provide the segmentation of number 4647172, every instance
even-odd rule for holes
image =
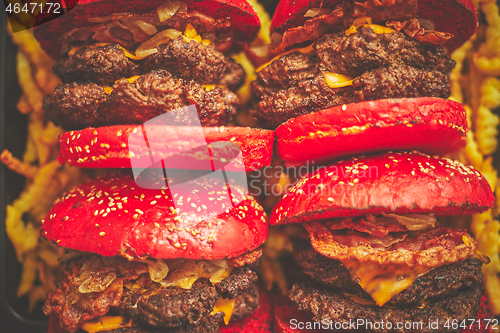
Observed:
[[[61,14],[61,3],[45,3],[45,5],[38,3],[26,3],[23,5],[19,3],[8,3],[6,8],[6,12],[11,13],[18,14],[22,12],[26,13],[30,13],[32,14],[36,12],[39,13],[52,13]]]

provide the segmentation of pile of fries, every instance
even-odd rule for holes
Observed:
[[[495,0],[473,0],[478,12],[479,26],[476,34],[451,56],[458,63],[451,75],[452,93],[451,98],[466,105],[471,130],[468,134],[468,145],[455,157],[466,164],[472,165],[483,174],[496,194],[497,204],[495,208],[484,213],[473,216],[471,229],[475,237],[479,242],[479,250],[490,258],[490,264],[483,266],[485,289],[493,315],[500,315],[500,280],[498,274],[500,274],[500,223],[498,219],[500,204],[500,184],[498,180],[498,174],[494,167],[493,154],[497,151],[498,141],[498,127],[500,117],[492,111],[500,109],[500,43],[500,13],[499,8]]]
[[[58,260],[62,250],[40,239],[38,231],[41,219],[45,217],[55,199],[70,188],[84,181],[86,176],[80,169],[66,165],[60,165],[57,160],[58,148],[58,137],[63,130],[44,120],[42,105],[44,95],[50,93],[61,82],[52,72],[53,61],[40,47],[30,29],[13,33],[9,25],[10,36],[19,49],[17,56],[17,70],[19,82],[23,93],[17,105],[17,110],[5,110],[9,112],[19,112],[29,117],[27,145],[23,156],[16,158],[8,150],[0,153],[0,159],[8,168],[26,177],[26,186],[19,197],[7,206],[6,231],[16,251],[17,257],[24,267],[18,290],[19,297],[28,295],[31,308],[45,298],[45,291],[55,288],[55,280],[60,271]],[[500,12],[495,0],[473,0],[480,18],[480,25],[475,36],[452,54],[457,65],[451,76],[452,98],[466,105],[471,129],[467,146],[453,157],[480,170],[496,193],[499,200],[496,208],[473,217],[471,227],[473,234],[479,241],[480,251],[491,259],[491,263],[484,266],[484,279],[490,307],[494,315],[500,315],[500,223],[497,218],[500,210],[500,185],[494,165],[493,155],[497,149],[500,118],[492,111],[500,108],[500,21]],[[282,248],[289,247],[289,242],[278,232],[272,233],[267,246],[277,253]],[[282,289],[286,289],[283,276],[278,277],[278,270],[263,267],[264,279],[269,286],[276,280]],[[32,26],[36,13],[19,13],[16,21],[11,23],[27,27]],[[284,189],[291,181],[284,175],[270,181],[270,186],[278,184]],[[243,61],[247,73],[253,68],[244,55],[239,55],[237,60]],[[251,97],[247,87],[239,93],[244,101]],[[264,266],[273,266],[273,256],[263,258]],[[248,117],[240,116],[239,123],[254,123]],[[278,198],[268,198],[267,207],[276,202]]]
[[[57,259],[62,255],[61,249],[39,238],[40,221],[46,216],[56,198],[73,186],[83,181],[83,175],[78,168],[60,164],[57,160],[58,152],[58,137],[63,131],[52,123],[45,121],[42,106],[42,100],[45,94],[50,93],[61,81],[52,73],[53,60],[40,47],[31,30],[24,30],[13,34],[11,24],[26,27],[32,26],[36,13],[30,14],[22,12],[16,17],[17,21],[11,21],[7,28],[14,44],[19,48],[16,59],[17,73],[20,87],[23,93],[17,105],[17,110],[6,110],[6,112],[19,112],[28,116],[28,135],[25,151],[22,157],[16,158],[7,149],[0,153],[0,159],[8,168],[26,177],[25,188],[18,198],[7,205],[5,225],[7,234],[15,249],[18,261],[22,264],[23,270],[17,292],[18,297],[28,295],[31,310],[39,302],[45,299],[46,290],[55,289],[55,281],[60,272],[60,266]]]

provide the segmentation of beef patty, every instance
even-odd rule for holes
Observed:
[[[377,323],[386,322],[385,329],[375,330],[380,333],[391,332],[395,330],[397,323],[411,323],[412,329],[403,327],[397,331],[405,332],[438,332],[449,331],[445,326],[447,321],[458,320],[459,324],[463,319],[475,318],[482,294],[481,285],[476,285],[470,288],[463,289],[449,296],[430,302],[424,306],[407,308],[386,306],[382,307],[362,305],[344,297],[316,283],[311,282],[294,285],[288,294],[299,310],[309,312],[315,321],[347,322],[362,319],[366,322]],[[429,322],[439,322],[438,329],[430,329]],[[392,322],[392,329],[388,329],[388,322]]]
[[[174,77],[168,72],[164,70],[158,70],[140,76],[135,82],[131,83],[125,79],[121,79],[114,84],[109,95],[104,88],[94,83],[79,85],[75,83],[59,85],[52,94],[45,97],[43,103],[43,107],[46,112],[47,118],[59,126],[67,130],[123,124],[140,124],[166,112],[190,105],[195,104],[197,108],[201,124],[205,126],[220,126],[230,121],[236,112],[238,97],[226,88],[217,86],[212,89],[206,89],[194,81],[185,81]],[[192,120],[188,119],[179,119],[180,124],[189,125]]]
[[[483,262],[477,259],[469,258],[467,260],[435,268],[419,278],[410,286],[392,298],[387,304],[393,306],[416,306],[420,305],[425,301],[433,300],[454,294],[461,288],[472,288],[473,286],[482,284],[482,274],[481,269]],[[372,299],[352,278],[349,272],[340,261],[328,258],[316,252],[312,247],[309,240],[296,238],[293,241],[293,255],[297,264],[302,270],[306,274],[313,280],[333,290],[354,294],[366,299]]]
[[[237,88],[243,81],[245,74],[241,66],[237,64],[230,58],[226,57],[211,44],[207,46],[193,40],[187,41],[181,36],[164,44],[156,47],[157,52],[141,60],[133,60],[125,55],[125,51],[116,44],[98,44],[82,47],[75,52],[59,59],[54,67],[54,71],[64,83],[80,82],[80,83],[88,81],[103,85],[111,84],[118,79],[152,71],[159,69],[165,69],[178,78],[186,80],[194,80],[201,84],[217,84],[224,85],[231,89]]]
[[[216,314],[203,317],[198,325],[186,325],[174,328],[167,328],[155,329],[133,326],[135,327],[126,327],[105,331],[103,332],[110,333],[219,333],[220,323],[224,315],[220,312]],[[78,333],[84,333],[87,331],[79,330]]]
[[[416,97],[434,97],[447,98],[451,94],[447,75],[435,70],[422,70],[407,65],[393,64],[387,67],[380,67],[364,73],[353,80],[351,85],[339,88],[332,88],[327,85],[323,74],[319,74],[315,78],[302,81],[295,86],[272,93],[267,94],[262,86],[257,82],[253,82],[252,87],[261,97],[258,108],[252,112],[258,118],[268,127],[273,128],[290,119],[298,116],[338,105],[360,102],[360,101],[393,98]]]
[[[275,127],[287,120],[297,116],[337,105],[375,99],[413,97],[449,97],[450,91],[447,77],[455,64],[443,48],[425,44],[412,39],[400,32],[377,34],[369,27],[358,27],[358,33],[347,35],[343,32],[328,35],[315,42],[309,50],[292,52],[280,57],[258,73],[258,79],[253,82],[253,90],[260,99],[258,107],[253,113],[271,127]],[[328,72],[345,75],[354,78],[352,85],[339,88],[329,88],[323,77]]]
[[[123,264],[123,260],[107,265],[96,266],[102,272],[108,272],[104,275],[114,274],[115,280],[101,292],[95,292],[79,293],[79,286],[75,283],[81,278],[82,270],[95,265],[97,256],[87,256],[69,262],[64,272],[64,277],[58,284],[56,290],[49,292],[43,310],[46,315],[54,315],[60,324],[66,331],[75,332],[82,323],[104,315],[121,315],[125,317],[127,322],[132,318],[134,324],[148,329],[172,329],[186,326],[207,325],[212,326],[210,316],[219,297],[223,297],[212,283],[205,279],[198,279],[189,290],[178,287],[161,287],[158,283],[157,287],[132,288],[126,287],[127,282],[139,278],[134,262]],[[256,273],[245,267],[233,269],[230,275],[221,281],[222,286],[218,289],[229,291],[235,297],[234,319],[242,318],[250,314],[258,307],[259,301],[258,289],[255,282],[251,282]]]

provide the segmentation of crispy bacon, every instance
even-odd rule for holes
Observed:
[[[373,23],[380,23],[389,20],[409,20],[416,15],[418,8],[418,4],[416,0],[366,0],[364,1],[354,1],[354,3],[342,3],[338,5],[329,13],[306,20],[304,24],[296,27],[291,28],[284,32],[281,40],[277,43],[270,46],[270,54],[275,55],[282,53],[293,46],[315,41],[328,33],[345,30],[351,26],[356,18],[365,16],[370,17]]]
[[[145,14],[137,14],[119,13],[103,18],[110,20],[89,26],[74,28],[62,36],[60,42],[63,44],[72,45],[86,43],[91,43],[95,41],[118,44],[124,48],[131,49],[152,37],[147,34],[138,27],[132,24],[126,24],[130,21],[139,20],[154,25],[158,30],[173,29],[184,31],[188,23],[191,23],[198,33],[201,34],[229,28],[231,24],[230,19],[216,19],[203,13],[197,11],[193,11],[186,13],[177,13],[172,17],[164,22],[160,22],[156,10]],[[223,37],[224,47],[228,49],[227,42],[234,43],[234,39],[227,37],[232,35],[226,33]],[[216,46],[218,40],[215,40]]]
[[[392,28],[398,31],[403,31],[409,36],[416,40],[424,43],[442,46],[450,39],[454,36],[452,34],[428,29],[421,27],[420,23],[417,18],[412,18],[414,19],[403,21],[390,21],[386,23],[387,26]]]
[[[80,325],[84,322],[106,314],[112,306],[114,307],[118,306],[123,295],[123,283],[132,277],[115,279],[103,292],[93,292],[81,294],[78,290],[79,286],[74,283],[82,274],[81,266],[88,257],[83,257],[83,259],[73,261],[69,263],[69,267],[65,271],[65,275],[55,291],[49,291],[47,294],[47,299],[44,305],[43,310],[46,315],[55,314],[59,320],[60,325],[67,331],[72,333],[76,331]],[[120,270],[116,269],[117,273]]]
[[[306,21],[303,26],[294,27],[285,31],[279,44],[275,46],[271,45],[269,49],[269,52],[274,55],[282,53],[291,46],[301,44],[310,41],[315,41],[324,35],[333,31],[333,27],[343,22],[345,12],[343,7],[339,7],[328,14],[318,16]]]
[[[260,247],[252,251],[246,253],[234,258],[228,259],[228,265],[236,267],[240,267],[251,264],[258,260],[262,255],[262,247]]]
[[[370,17],[373,23],[379,23],[388,20],[405,20],[416,16],[418,9],[418,0],[413,0],[359,0],[354,2],[350,10],[347,14],[344,21],[345,27],[349,27],[353,22],[355,18],[362,17]]]
[[[339,260],[356,259],[362,262],[370,261],[380,264],[404,264],[410,266],[420,266],[435,267],[464,260],[475,254],[477,250],[477,242],[466,231],[458,230],[451,230],[447,228],[438,228],[423,232],[414,232],[400,233],[386,236],[391,238],[375,240],[375,237],[355,231],[343,231],[333,230],[321,222],[309,222],[304,224],[310,235],[312,245],[318,253],[330,258]]]
[[[382,237],[386,236],[391,232],[403,232],[408,230],[405,227],[392,218],[376,218],[371,215],[366,215],[368,216],[353,220],[351,218],[347,218],[332,220],[324,222],[324,225],[333,230],[340,230],[345,229],[354,230],[372,235],[378,237]]]

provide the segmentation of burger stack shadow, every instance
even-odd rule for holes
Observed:
[[[234,90],[244,82],[245,72],[229,56],[256,35],[260,25],[259,17],[245,0],[183,1],[126,1],[92,0],[77,4],[60,17],[45,12],[39,15],[34,33],[43,48],[58,60],[54,68],[63,83],[44,99],[43,106],[47,119],[68,131],[60,137],[60,162],[87,168],[100,168],[103,175],[73,189],[57,200],[47,217],[42,222],[41,237],[68,250],[60,260],[65,268],[55,290],[48,292],[43,311],[49,318],[49,332],[111,332],[115,333],[170,332],[270,332],[270,304],[258,285],[256,270],[268,232],[268,222],[264,210],[248,191],[245,173],[270,163],[274,138],[274,131],[240,127],[224,127],[236,113],[239,102]]]
[[[289,165],[313,165],[317,167],[289,188],[272,212],[271,225],[303,225],[303,229],[292,236],[294,262],[302,274],[295,274],[288,295],[290,302],[277,305],[275,313],[275,327],[278,332],[309,332],[316,329],[387,332],[440,332],[467,329],[475,322],[482,296],[482,266],[490,260],[478,251],[478,243],[468,233],[453,226],[453,218],[485,211],[493,206],[495,198],[486,180],[477,170],[442,156],[466,146],[467,115],[463,105],[450,100],[449,74],[455,63],[448,55],[474,33],[477,23],[474,6],[466,0],[426,1],[293,1],[283,0],[278,4],[271,26],[273,44],[269,47],[273,59],[257,69],[258,77],[252,87],[257,99],[252,114],[263,123],[276,130],[278,154]]]

